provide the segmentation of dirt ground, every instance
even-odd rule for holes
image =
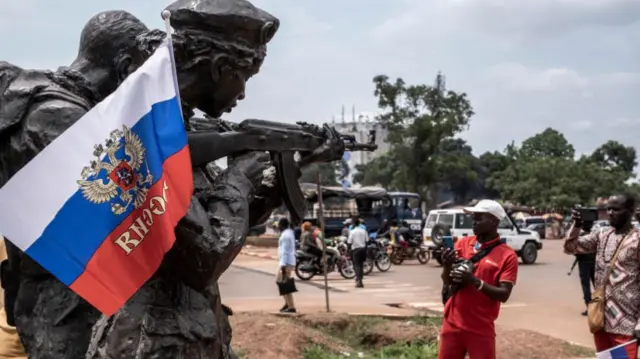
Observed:
[[[439,318],[416,317],[410,320],[388,320],[371,317],[351,317],[339,314],[321,314],[290,316],[278,316],[266,313],[238,313],[231,317],[233,329],[233,347],[242,359],[294,359],[303,358],[302,353],[304,349],[314,345],[319,345],[338,353],[351,353],[351,356],[364,348],[375,349],[393,344],[436,340],[439,330]],[[594,356],[593,352],[588,349],[571,345],[561,340],[537,333],[523,330],[510,330],[497,328],[497,339],[498,359],[563,359]]]

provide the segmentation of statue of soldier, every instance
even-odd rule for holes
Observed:
[[[94,328],[87,359],[128,358],[200,358],[223,359],[235,357],[230,348],[231,330],[228,320],[231,311],[221,304],[217,280],[241,250],[249,227],[265,220],[272,209],[280,206],[268,154],[255,152],[233,157],[227,169],[221,172],[212,164],[194,170],[195,195],[188,213],[176,228],[176,244],[166,255],[160,268],[152,278],[111,318],[102,317]],[[175,31],[173,38],[181,98],[186,119],[191,109],[198,108],[214,119],[228,112],[243,98],[246,81],[258,72],[266,55],[266,46],[277,30],[279,22],[276,18],[243,0],[178,0],[167,8],[171,13],[171,24]],[[147,37],[147,47],[151,52],[163,37],[159,31],[151,31]]]
[[[120,11],[110,11],[95,15],[83,29],[78,57],[69,68],[62,68],[55,73],[36,71],[26,71],[6,63],[0,64],[0,136],[3,140],[0,146],[0,186],[4,183],[49,143],[81,117],[92,107],[113,91],[126,76],[137,68],[157,46],[145,25],[130,14]],[[91,327],[100,315],[89,305],[15,247],[11,246],[11,260],[3,264],[3,286],[7,288],[7,308],[16,319],[18,330],[30,356],[40,358],[84,358]],[[183,91],[183,98],[217,116],[235,106],[236,101],[243,97],[244,82],[259,69],[265,50],[263,46],[257,48],[259,62],[243,69],[250,69],[236,85],[243,86],[226,92],[222,91],[208,92],[211,87],[202,87],[200,91]],[[199,62],[209,55],[200,53],[196,42],[204,35],[185,31],[181,44],[189,44],[194,51],[177,52],[187,57],[178,57],[184,66],[180,82],[188,88],[200,73]],[[220,304],[217,285],[210,285],[206,292],[220,322],[215,324],[226,333],[230,332],[227,316],[231,311]],[[248,169],[250,179],[263,176],[258,163],[268,164],[264,155],[256,154],[240,157],[236,167]],[[210,80],[234,83],[228,79],[236,77],[220,74]],[[260,210],[251,212],[260,214],[251,217],[257,220],[270,211],[266,206]],[[240,46],[229,53],[233,56],[246,48]],[[229,347],[230,333],[221,345],[225,348]],[[226,69],[225,60],[219,62],[219,70]],[[215,100],[216,106],[209,105],[207,99]],[[277,28],[277,21],[268,23]],[[186,106],[186,110],[196,107]]]
[[[50,143],[94,106],[116,89],[118,85],[146,59],[147,54],[137,48],[135,38],[148,31],[147,27],[131,14],[121,11],[107,11],[99,14],[90,19],[82,31],[78,55],[71,65],[56,72],[25,70],[4,62],[0,64],[0,187]],[[99,312],[14,246],[8,242],[7,249],[9,260],[2,263],[2,284],[5,289],[5,301],[9,325],[15,325],[29,357],[41,359],[57,358],[74,359],[84,358],[89,341],[91,329],[99,317]]]

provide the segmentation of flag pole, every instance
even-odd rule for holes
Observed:
[[[172,38],[172,33],[173,31],[170,23],[171,13],[169,10],[164,10],[161,14],[165,24],[165,28],[167,44],[170,53],[170,57],[172,65],[173,78],[174,82],[174,86],[176,93],[177,100],[178,100],[181,117],[183,118],[183,122],[185,121],[184,116],[182,110],[182,102],[180,98],[180,87],[179,89],[177,74],[173,43]]]

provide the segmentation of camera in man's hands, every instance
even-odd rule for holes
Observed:
[[[458,272],[466,271],[470,271],[472,274],[474,271],[474,265],[472,262],[459,258],[452,266],[451,271],[460,271]],[[452,294],[455,293],[460,290],[463,286],[462,284],[458,283],[453,283],[451,286],[451,290]]]
[[[598,220],[598,212],[597,208],[593,207],[582,207],[581,205],[577,205],[575,206],[574,207],[574,214],[576,211],[579,216],[580,222],[594,222]]]
[[[576,209],[580,214],[580,216],[583,222],[594,222],[598,220],[598,212],[597,208],[589,208],[581,207]]]

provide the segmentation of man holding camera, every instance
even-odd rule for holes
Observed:
[[[574,255],[579,254],[596,253],[595,289],[588,311],[589,327],[594,336],[596,351],[603,351],[628,342],[640,336],[640,235],[631,222],[636,205],[635,199],[629,195],[622,194],[610,197],[607,204],[607,212],[612,229],[580,236],[580,230],[587,213],[582,209],[572,210],[572,224],[564,244],[565,253]],[[638,351],[636,347],[627,349],[629,358],[636,358]]]
[[[518,267],[518,258],[514,250],[506,245],[498,233],[498,227],[501,220],[507,216],[502,206],[494,200],[480,200],[475,207],[464,208],[465,212],[472,216],[474,236],[461,238],[455,244],[455,249],[447,248],[442,254],[443,266],[443,301],[445,305],[443,325],[438,359],[464,359],[467,353],[470,359],[495,359],[495,321],[499,315],[500,304],[507,301],[516,282]]]

